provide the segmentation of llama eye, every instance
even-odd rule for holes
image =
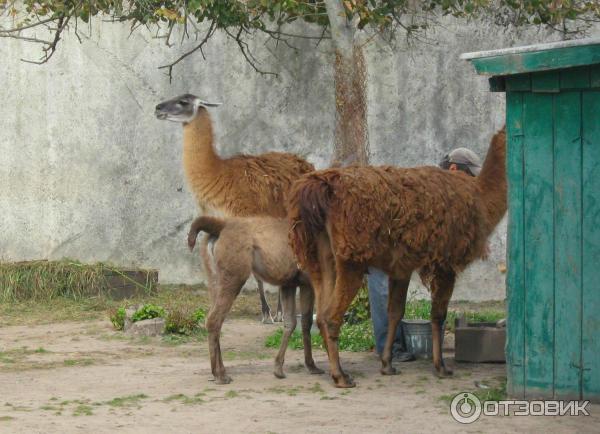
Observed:
[[[180,104],[184,106],[190,105],[189,104],[189,102],[187,101],[180,101]]]

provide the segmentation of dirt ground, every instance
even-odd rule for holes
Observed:
[[[289,350],[286,362],[287,379],[277,380],[272,373],[274,351],[264,348],[264,338],[280,325],[264,325],[255,320],[235,318],[226,322],[221,340],[226,365],[234,382],[221,387],[211,382],[206,342],[190,342],[178,345],[170,344],[159,338],[128,338],[113,330],[108,320],[69,322],[27,326],[8,326],[0,328],[0,432],[55,433],[87,432],[162,433],[235,432],[264,433],[305,432],[511,432],[598,432],[600,425],[600,405],[589,406],[590,417],[483,417],[471,425],[462,425],[454,421],[449,414],[448,396],[475,389],[475,382],[494,385],[504,377],[504,365],[455,364],[455,377],[441,380],[432,377],[430,362],[422,361],[400,364],[401,375],[385,378],[378,373],[379,363],[373,353],[342,353],[344,366],[355,377],[357,388],[344,390],[334,389],[326,375],[309,375],[302,369],[302,352]],[[326,369],[326,354],[316,350],[316,364]]]

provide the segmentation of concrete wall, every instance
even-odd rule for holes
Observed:
[[[207,61],[196,54],[174,70],[173,83],[156,67],[176,57],[180,47],[170,49],[146,31],[137,31],[129,39],[127,26],[95,22],[91,36],[80,43],[71,34],[48,65],[36,66],[20,62],[20,58],[37,58],[39,47],[12,40],[0,40],[1,123],[0,140],[0,260],[71,257],[84,261],[108,261],[118,264],[159,268],[162,282],[196,282],[203,279],[197,258],[186,250],[185,233],[197,209],[184,181],[181,163],[181,127],[154,119],[153,112],[156,102],[189,91],[210,100],[221,100],[225,105],[213,111],[220,152],[226,156],[238,152],[258,153],[270,150],[296,152],[323,168],[329,160],[333,135],[334,107],[330,47],[325,41],[317,48],[308,40],[295,41],[298,52],[258,37],[252,44],[263,68],[280,73],[277,78],[258,75],[245,63],[235,44],[217,36],[205,50]],[[461,25],[448,20],[443,31],[428,34],[437,43],[390,47],[382,43],[369,45],[369,132],[373,162],[406,166],[436,163],[449,148],[468,145],[483,157],[492,132],[502,126],[504,113],[503,94],[489,94],[486,79],[475,76],[471,66],[457,57],[463,52],[557,39],[556,35],[532,32],[519,34],[484,24]],[[504,299],[504,275],[497,270],[505,255],[505,227],[503,223],[491,240],[492,254],[488,261],[476,263],[462,276],[455,292],[455,299]]]

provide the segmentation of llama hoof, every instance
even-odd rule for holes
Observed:
[[[277,312],[277,313],[274,319],[274,322],[283,322],[283,314],[281,312]]]
[[[282,369],[282,367],[276,367],[274,371],[274,374],[276,378],[282,379],[286,378],[286,377]]]
[[[442,367],[442,368],[438,370],[434,368],[434,375],[439,378],[445,378],[453,376],[453,372],[451,369],[444,367]]]
[[[227,375],[224,375],[220,377],[215,377],[215,384],[228,384],[232,382],[232,378]]]
[[[399,374],[399,370],[398,372],[397,369],[389,365],[385,367],[382,367],[380,371],[382,375],[395,375]]]
[[[272,324],[275,322],[270,314],[266,315],[263,314],[262,323],[263,324]]]
[[[355,382],[353,380],[349,375],[345,374],[345,375],[339,378],[338,379],[334,378],[334,383],[335,387],[340,388],[352,388],[356,386]]]
[[[307,369],[310,375],[311,374],[318,375],[324,373],[324,370],[318,368],[314,365],[307,365]]]

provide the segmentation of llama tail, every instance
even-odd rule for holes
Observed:
[[[295,254],[302,266],[307,267],[316,262],[316,239],[325,229],[328,211],[329,211],[332,194],[332,187],[327,179],[310,174],[308,176],[304,176],[294,183],[290,189],[287,206],[289,220],[291,224],[290,241]]]
[[[219,218],[208,216],[202,216],[197,218],[192,222],[188,235],[188,246],[190,250],[193,250],[195,246],[197,237],[199,232],[205,232],[212,236],[218,238],[222,230],[225,226],[225,220]]]

